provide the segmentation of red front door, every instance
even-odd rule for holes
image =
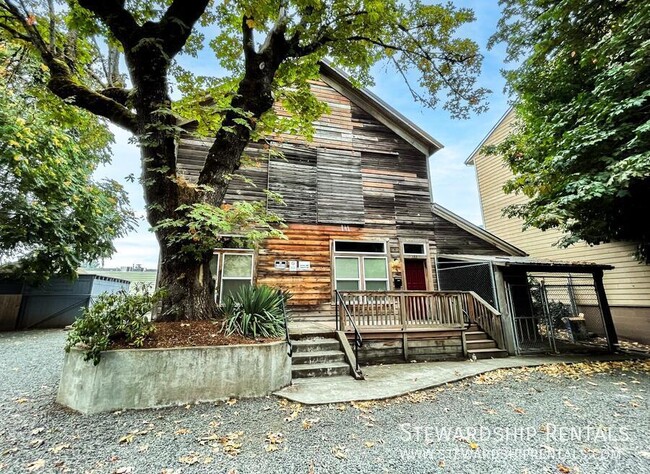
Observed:
[[[427,291],[425,261],[421,259],[406,259],[405,264],[406,290]]]

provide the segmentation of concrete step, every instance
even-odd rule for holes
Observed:
[[[292,343],[294,354],[306,352],[316,352],[340,350],[340,344],[338,340],[333,338],[309,338],[311,339],[292,340]]]
[[[467,350],[478,349],[484,349],[497,348],[496,342],[491,339],[477,339],[473,340],[466,340]]]
[[[350,367],[347,363],[339,362],[330,362],[332,363],[304,364],[292,366],[292,378],[324,377],[350,375]]]
[[[478,359],[503,358],[508,356],[508,352],[502,349],[493,348],[489,349],[468,349],[468,355],[471,359],[473,354]]]
[[[475,340],[482,340],[489,339],[489,336],[483,331],[466,331],[465,334],[466,341]]]
[[[330,350],[326,351],[313,351],[297,352],[292,355],[292,364],[294,367],[306,364],[316,364],[332,362],[345,362],[345,354],[339,350]]]

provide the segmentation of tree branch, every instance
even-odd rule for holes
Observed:
[[[109,28],[111,32],[119,42],[126,47],[133,45],[140,35],[141,27],[135,20],[132,14],[124,8],[125,0],[103,0],[99,1],[93,0],[78,0],[79,5],[93,13],[105,23]]]
[[[48,88],[56,95],[62,99],[67,101],[96,115],[106,118],[115,124],[133,133],[137,131],[137,122],[135,114],[119,101],[101,93],[92,90],[74,81],[66,64],[57,58],[47,62],[51,74],[48,83]],[[117,88],[110,88],[105,90],[119,100],[128,98],[128,92]]]
[[[121,105],[126,106],[132,92],[131,90],[123,88],[117,87],[109,87],[97,92],[108,98],[113,100]]]
[[[159,23],[162,34],[162,37],[165,53],[171,58],[178,54],[186,43],[190,35],[195,24],[203,14],[210,0],[195,0],[191,1],[183,0],[174,0],[165,13]]]
[[[242,45],[246,64],[250,64],[256,54],[254,40],[254,36],[253,29],[249,26],[248,22],[253,20],[253,17],[243,16],[241,30],[242,28]]]

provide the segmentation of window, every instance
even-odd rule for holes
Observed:
[[[385,254],[385,242],[353,242],[337,241],[334,245],[335,254],[334,258],[335,288],[340,291],[355,291],[359,290],[376,291],[385,291],[389,290],[388,277],[388,265],[386,256],[364,255],[348,255],[355,251],[362,254]],[[340,251],[344,255],[339,255]]]
[[[358,253],[385,253],[385,242],[374,242],[352,241],[336,241],[334,248],[335,252]]]
[[[425,255],[426,253],[424,244],[410,243],[404,243],[403,246],[403,254],[418,255]]]
[[[221,284],[219,297],[219,301],[223,301],[223,298],[229,294],[236,292],[240,287],[252,285],[253,267],[253,253],[224,253],[222,261]]]

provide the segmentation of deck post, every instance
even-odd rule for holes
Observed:
[[[462,327],[464,326],[464,320],[462,312],[462,305],[461,298],[460,294],[455,296],[456,306],[456,319],[455,323],[458,324]]]
[[[403,352],[403,356],[405,361],[408,362],[409,358],[408,343],[408,337],[407,333],[404,331],[402,332]]]
[[[593,272],[593,278],[600,308],[603,319],[607,342],[609,351],[613,352],[617,349],[619,345],[614,323],[604,287],[603,280],[603,270],[601,269]]]
[[[406,295],[402,294],[399,295],[400,301],[400,314],[401,330],[405,330],[407,326],[407,310]]]

